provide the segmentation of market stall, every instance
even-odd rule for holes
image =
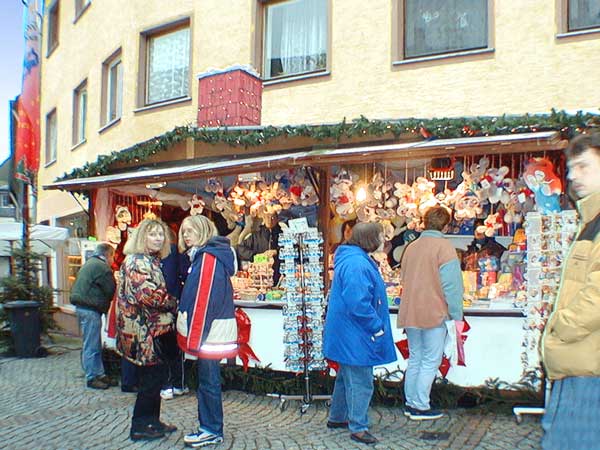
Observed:
[[[558,151],[565,146],[554,131],[516,135],[437,140],[366,146],[297,151],[244,158],[203,162],[64,181],[53,184],[55,188],[92,191],[95,233],[121,249],[130,229],[144,217],[159,216],[175,228],[187,214],[206,214],[216,222],[222,235],[228,235],[238,251],[265,227],[275,219],[277,242],[267,239],[268,245],[243,258],[240,272],[233,279],[237,305],[244,309],[253,325],[249,344],[260,360],[256,365],[298,372],[299,347],[308,336],[315,368],[323,368],[318,311],[309,329],[307,321],[289,325],[290,311],[299,305],[299,297],[291,294],[298,286],[295,280],[302,279],[301,292],[314,310],[325,307],[324,296],[329,280],[328,266],[333,249],[341,240],[341,225],[349,220],[382,222],[386,230],[387,252],[377,256],[387,287],[395,340],[402,341],[402,331],[394,328],[402,287],[398,269],[402,248],[422,230],[421,216],[428,207],[441,203],[453,210],[453,220],[448,236],[462,255],[465,285],[465,314],[472,328],[465,344],[467,367],[452,367],[447,379],[462,386],[482,385],[490,377],[514,384],[523,378],[522,345],[526,338],[526,317],[529,305],[524,277],[527,251],[522,227],[526,214],[540,208],[559,208],[562,190],[551,182],[564,176],[564,165]],[[286,252],[301,251],[285,247],[285,233],[292,219],[306,219],[306,231],[313,236],[312,258],[297,266],[286,260]],[[476,232],[506,249],[500,254],[491,254],[473,242]],[[398,362],[385,367],[390,373],[406,367],[400,353]],[[556,176],[546,172],[548,163]],[[308,292],[307,281],[312,287],[318,290]],[[291,257],[297,262],[299,252]]]

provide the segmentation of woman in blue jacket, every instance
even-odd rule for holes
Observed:
[[[235,254],[227,238],[217,236],[216,226],[205,216],[198,215],[185,218],[182,223],[179,236],[179,246],[182,251],[187,250],[191,264],[182,292],[178,310],[177,325],[177,338],[179,346],[189,359],[197,359],[198,381],[197,393],[199,429],[183,437],[186,446],[197,447],[223,443],[223,412],[221,392],[220,360],[224,358],[233,358],[238,354],[237,335],[237,326],[234,313],[233,292],[230,278],[237,271]]]
[[[324,333],[324,353],[327,358],[339,364],[327,426],[331,428],[349,428],[352,440],[368,444],[376,443],[377,439],[368,432],[368,409],[373,391],[373,367],[393,362],[397,359],[391,332],[391,327],[385,285],[376,264],[369,254],[383,247],[384,238],[382,225],[375,223],[359,223],[353,228],[351,237],[346,244],[338,247],[334,259],[334,276],[331,289]]]

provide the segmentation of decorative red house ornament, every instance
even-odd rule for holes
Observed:
[[[237,65],[221,70],[211,70],[199,75],[199,103],[197,119],[199,127],[239,126],[260,125],[261,121],[262,93],[263,86],[260,77],[251,67]]]

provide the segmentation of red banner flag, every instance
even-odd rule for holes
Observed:
[[[14,156],[15,178],[30,184],[34,184],[35,177],[39,167],[40,141],[40,62],[41,40],[41,29],[43,13],[43,0],[30,0],[24,8],[24,27],[25,49],[23,68],[22,91],[17,104],[17,130],[15,140]]]

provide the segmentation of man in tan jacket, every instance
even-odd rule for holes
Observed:
[[[568,177],[572,189],[579,199],[577,206],[581,220],[580,231],[563,266],[560,288],[554,310],[548,321],[542,341],[543,362],[549,379],[553,381],[552,393],[542,423],[545,433],[541,443],[544,449],[567,449],[571,450],[599,448],[600,444],[600,245],[600,132],[589,135],[581,135],[574,139],[566,150]]]

